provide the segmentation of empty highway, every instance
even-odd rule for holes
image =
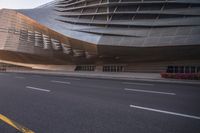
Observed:
[[[132,81],[119,80],[97,79],[57,76],[48,75],[28,74],[6,73],[0,73],[0,114],[16,122],[37,133],[200,133],[200,86],[198,85],[187,84],[165,83],[152,82]],[[17,130],[9,125],[5,122],[0,120],[0,133],[17,133]]]

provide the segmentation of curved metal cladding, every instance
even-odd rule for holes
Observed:
[[[60,63],[64,62],[60,59],[58,57],[60,54],[65,52],[65,48],[68,44],[67,39],[65,36],[61,35],[56,32],[51,30],[31,19],[13,10],[12,10],[2,9],[4,10],[0,10],[0,40],[1,38],[0,45],[0,59],[3,60],[14,61],[18,62],[31,63]],[[56,40],[58,42],[56,42],[52,40]]]
[[[2,9],[0,12],[0,60],[4,60],[9,61],[26,63],[51,64],[71,64],[76,62],[76,58],[91,58],[86,56],[88,52],[90,56],[91,51],[95,53],[96,49],[92,46],[88,47],[89,43],[85,43],[85,46],[74,39],[70,39],[70,42],[73,42],[73,47],[69,42],[69,38],[61,34],[50,29],[45,26],[40,24],[36,21],[14,10]],[[86,50],[84,50],[87,49],[87,53]]]
[[[69,57],[72,62],[85,63],[90,62],[89,60],[96,58],[91,62],[116,63],[132,63],[138,61],[165,61],[188,60],[195,60],[195,62],[200,60],[200,0],[56,0],[34,9],[20,10],[15,10],[29,17],[44,26],[44,28],[50,29],[55,31],[66,38],[67,42],[66,51],[72,51],[70,52],[63,52],[66,53],[71,53]],[[35,33],[36,37],[42,36],[43,40],[43,47],[48,48],[48,43],[58,43],[55,41],[51,40],[48,36]],[[42,40],[34,40],[39,42]],[[27,33],[31,35],[33,33]]]
[[[50,28],[69,37],[84,41],[98,45],[99,49],[98,50],[99,54],[109,54],[113,53],[102,49],[103,46],[115,46],[135,48],[147,48],[169,46],[188,46],[195,45],[199,46],[200,38],[200,0],[61,0],[42,8],[34,9],[30,11],[21,11]],[[126,54],[132,53],[131,51]]]
[[[89,33],[101,36],[97,44],[119,46],[143,47],[160,46],[188,45],[199,45],[200,29],[200,0],[64,0],[66,1],[61,1],[56,4],[55,9],[58,13],[60,17],[55,18],[59,21],[69,24],[73,24],[75,28],[73,30],[85,33]]]

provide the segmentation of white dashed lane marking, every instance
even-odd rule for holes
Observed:
[[[200,116],[197,116],[185,114],[173,112],[167,111],[156,109],[145,107],[133,105],[130,105],[131,108],[139,109],[149,111],[161,113],[172,115],[179,116],[187,118],[190,118],[200,120]]]
[[[65,84],[71,84],[71,82],[61,81],[55,80],[51,80],[52,83],[56,83]]]
[[[14,78],[21,79],[25,79],[25,77],[17,76]]]
[[[40,88],[28,86],[25,87],[32,90],[34,90],[46,92],[50,92],[50,90]]]
[[[131,91],[138,92],[151,93],[159,94],[170,95],[177,95],[175,93],[165,92],[156,91],[148,90],[136,89],[124,88],[125,91]]]

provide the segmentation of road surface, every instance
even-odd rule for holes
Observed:
[[[200,86],[196,85],[168,83],[133,81],[83,78],[46,75],[30,74],[0,73],[0,114],[1,114],[11,119],[32,130],[36,133],[200,133]],[[16,133],[18,131],[4,122],[0,121],[0,133]]]

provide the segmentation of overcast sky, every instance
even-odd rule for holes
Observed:
[[[51,1],[54,1],[52,0],[0,0],[0,9],[3,8],[18,9],[34,8],[43,4],[45,4]]]

